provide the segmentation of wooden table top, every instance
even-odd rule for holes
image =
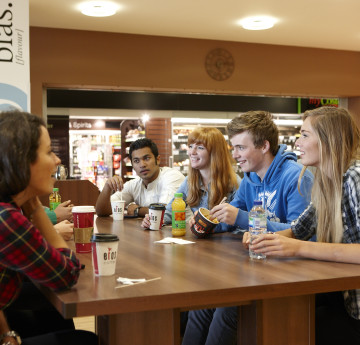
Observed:
[[[126,219],[122,221],[113,221],[111,217],[97,217],[95,221],[95,232],[116,233],[120,238],[115,275],[107,277],[96,277],[93,273],[91,254],[78,254],[79,259],[86,265],[80,276],[78,284],[69,291],[57,294],[46,289],[42,289],[59,311],[66,317],[100,315],[168,309],[195,309],[207,306],[239,305],[254,300],[284,297],[360,288],[360,267],[356,265],[294,258],[289,259],[279,258],[270,258],[259,262],[250,260],[247,251],[243,248],[241,236],[228,233],[214,235],[207,239],[195,239],[189,230],[184,238],[197,243],[184,245],[174,244],[159,244],[153,242],[172,235],[169,225],[159,232],[141,229],[141,219]],[[121,284],[115,282],[118,277],[153,279],[161,276],[161,279],[123,288],[115,288]]]

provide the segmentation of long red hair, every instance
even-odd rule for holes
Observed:
[[[194,144],[203,144],[208,151],[210,156],[211,179],[210,182],[208,204],[209,209],[218,204],[222,199],[222,198],[235,189],[238,188],[238,184],[236,174],[232,166],[233,161],[226,141],[222,133],[217,128],[211,127],[199,127],[192,131],[188,137],[188,145]],[[200,171],[189,166],[188,181],[188,191],[187,202],[190,207],[193,207],[199,204],[201,199],[202,194],[200,188]]]

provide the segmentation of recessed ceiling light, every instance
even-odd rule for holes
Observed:
[[[239,21],[239,23],[244,29],[249,30],[265,30],[273,27],[274,25],[277,21],[275,18],[264,16],[257,16],[255,17],[251,17],[245,18]]]
[[[103,17],[110,16],[114,15],[119,8],[120,7],[116,4],[112,2],[108,1],[90,1],[82,3],[79,6],[81,13],[88,16],[99,17]]]

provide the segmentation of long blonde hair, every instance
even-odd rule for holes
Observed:
[[[316,209],[317,223],[317,240],[320,242],[341,242],[343,237],[342,209],[343,187],[343,176],[351,165],[359,156],[358,152],[359,144],[359,131],[353,119],[347,110],[341,108],[329,107],[321,107],[304,113],[303,120],[309,118],[311,125],[317,136],[319,149],[319,159],[320,163],[315,173],[314,184],[312,190],[312,201]]]
[[[188,146],[195,143],[204,145],[210,156],[210,167],[211,171],[209,197],[208,200],[208,207],[210,209],[221,201],[221,199],[234,189],[238,188],[238,184],[235,172],[232,166],[232,158],[223,135],[217,128],[211,127],[199,127],[192,131],[188,137]],[[188,179],[188,191],[187,202],[189,206],[193,207],[199,204],[202,196],[202,192],[200,189],[200,179],[201,177],[199,169],[193,169],[190,164],[189,168]]]

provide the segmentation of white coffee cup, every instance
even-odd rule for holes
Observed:
[[[94,271],[94,274],[98,276],[107,276],[115,274],[116,264],[118,245],[119,239],[117,235],[104,233],[98,233],[93,235],[91,239],[92,249],[92,259]]]
[[[117,220],[116,221],[125,219],[124,218],[125,202],[124,200],[118,200],[114,201],[111,201],[112,212],[113,216],[113,220]]]
[[[162,228],[165,210],[165,206],[166,205],[157,203],[155,204],[150,204],[149,209],[150,226],[150,230],[159,230]]]

